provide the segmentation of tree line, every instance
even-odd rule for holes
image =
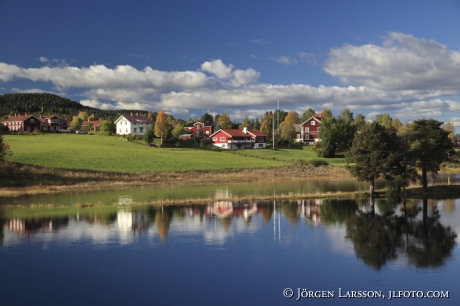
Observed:
[[[397,119],[393,119],[387,114],[379,114],[372,123],[366,122],[364,116],[359,115],[354,118],[352,113],[346,109],[337,117],[328,116],[322,119],[318,135],[320,141],[314,147],[320,157],[334,157],[337,152],[343,153],[349,164],[348,168],[353,176],[362,181],[370,182],[370,195],[374,196],[374,181],[380,177],[390,180],[400,176],[404,183],[409,179],[421,177],[423,190],[427,190],[428,174],[437,174],[440,169],[441,164],[455,154],[454,148],[454,136],[455,130],[452,123],[445,123],[432,119],[419,119],[404,125]]]

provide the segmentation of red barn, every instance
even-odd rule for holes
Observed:
[[[13,116],[3,121],[2,122],[3,125],[8,127],[10,132],[17,132],[21,131],[34,132],[34,131],[39,132],[41,131],[41,127],[42,121],[37,117],[33,115],[28,115],[26,112],[25,115],[19,116]]]
[[[247,149],[252,148],[257,149],[262,148],[266,148],[266,141],[267,136],[263,133],[257,130],[249,130],[245,127],[242,131],[238,129],[221,129],[211,135],[210,138],[213,145],[226,149]]]
[[[320,114],[315,114],[315,115],[311,117],[300,125],[300,138],[303,143],[307,144],[312,145],[319,141],[317,134],[318,134],[319,127],[321,123],[322,115]]]
[[[205,122],[207,123],[195,122],[197,123],[189,124],[188,124],[184,127],[187,133],[191,134],[196,135],[197,132],[199,128],[201,128],[205,136],[209,136],[214,133],[214,131],[216,124],[215,122]]]

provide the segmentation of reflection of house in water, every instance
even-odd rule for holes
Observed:
[[[150,225],[144,211],[117,211],[117,226],[120,231],[127,232],[131,231],[139,233],[143,230],[147,230],[150,226]]]
[[[59,230],[59,229],[68,225],[69,219],[68,217],[56,217],[54,218],[45,218],[37,219],[39,218],[29,219],[20,219],[14,218],[6,221],[4,227],[12,232],[19,234],[24,234],[28,235],[38,231],[45,232],[49,232]]]
[[[230,201],[218,201],[211,204],[207,207],[206,215],[213,215],[219,218],[238,217],[242,216],[243,218],[247,219],[254,214],[258,213],[258,207],[256,202],[252,203],[244,202],[243,203],[239,202],[234,203]]]
[[[132,204],[133,201],[131,196],[127,195],[123,196],[119,196],[118,204],[121,205],[128,205]]]
[[[307,200],[298,200],[297,202],[299,206],[298,211],[299,215],[303,218],[309,223],[313,224],[314,225],[318,225],[322,222],[321,221],[319,210],[319,205],[321,204],[321,200],[317,199],[311,199]]]

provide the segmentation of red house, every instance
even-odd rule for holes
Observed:
[[[242,131],[237,129],[221,129],[211,135],[210,138],[213,145],[226,149],[247,149],[252,148],[257,149],[262,148],[266,148],[266,141],[267,136],[263,133],[257,130],[249,130],[245,127]]]
[[[3,125],[8,127],[10,132],[17,132],[22,131],[33,132],[35,131],[40,133],[41,129],[42,120],[37,117],[33,115],[28,115],[26,112],[25,115],[19,116],[16,115],[2,121]]]
[[[187,133],[191,134],[196,135],[197,132],[199,128],[201,128],[205,136],[209,136],[214,133],[214,131],[216,124],[215,122],[205,122],[207,123],[195,122],[197,123],[189,124],[188,124],[184,127]]]
[[[300,136],[299,135],[296,137],[300,138],[303,143],[307,144],[312,145],[319,141],[317,134],[321,123],[322,115],[320,114],[316,114],[304,122],[300,124]]]
[[[68,127],[68,123],[66,119],[62,119],[54,115],[50,115],[44,116],[40,115],[39,117],[42,121],[41,128],[42,132],[52,132],[67,131]]]

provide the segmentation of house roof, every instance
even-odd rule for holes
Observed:
[[[216,134],[221,131],[228,135],[232,137],[242,137],[261,136],[265,136],[267,135],[263,133],[258,130],[253,129],[249,130],[247,130],[247,133],[245,133],[241,130],[237,129],[221,129],[210,135],[210,137],[215,135]],[[248,134],[252,134],[253,135],[248,135]]]
[[[9,118],[2,121],[3,122],[8,122],[19,121],[23,121],[31,117],[33,117],[39,119],[36,116],[32,115],[23,115],[19,116],[15,116],[9,117]]]
[[[149,118],[146,116],[134,116],[126,115],[122,115],[114,122],[116,123],[122,119],[120,118],[124,118],[127,120],[132,123],[143,122],[149,123],[153,123],[153,121]]]
[[[304,122],[300,124],[300,126],[304,126],[304,125],[312,120],[314,120],[320,123],[322,119],[322,115],[320,114],[315,114],[315,115],[311,117]]]
[[[86,121],[82,122],[82,125],[89,125],[87,124],[96,125],[100,125],[101,122],[103,122],[103,120],[96,120],[94,121]]]

